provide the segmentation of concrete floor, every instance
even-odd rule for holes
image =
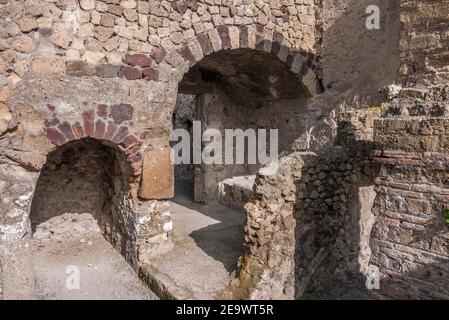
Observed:
[[[100,233],[92,230],[98,229],[93,225],[86,227],[90,220],[85,218],[71,224],[66,221],[52,225],[52,237],[44,237],[41,231],[40,236],[44,239],[33,239],[33,267],[36,278],[35,291],[35,298],[47,300],[95,300],[99,299],[112,300],[120,299],[127,300],[150,300],[157,299],[156,295],[141,281],[136,273],[125,260]],[[68,289],[66,284],[73,285],[74,267],[79,269],[79,289]],[[69,228],[73,230],[85,230],[80,233],[58,232]]]
[[[243,213],[223,206],[217,203],[205,205],[192,202],[189,191],[183,190],[173,198],[171,209],[174,227],[174,235],[175,249],[151,261],[151,265],[170,278],[181,287],[187,288],[192,292],[195,299],[220,298],[221,291],[227,287],[231,278],[231,274],[236,268],[238,259],[243,253],[243,245],[244,235],[243,228],[245,220]]]

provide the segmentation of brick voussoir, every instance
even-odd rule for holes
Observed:
[[[106,126],[105,122],[101,119],[97,119],[96,123],[95,124],[95,130],[94,137],[97,139],[103,139],[105,132]]]
[[[245,25],[241,25],[240,27],[239,25],[240,37],[240,48],[248,48],[249,46],[249,42],[248,37],[249,39],[248,31],[248,27]]]
[[[113,142],[117,144],[120,144],[125,138],[128,135],[129,131],[127,126],[120,126],[116,132],[112,139],[112,143]]]
[[[59,125],[58,124],[58,128],[63,135],[64,133],[64,135],[68,141],[71,141],[76,139],[74,134],[72,130],[72,126],[66,120]]]
[[[55,128],[47,128],[46,131],[46,136],[49,140],[52,143],[58,146],[60,146],[66,143],[67,141],[66,137],[57,129]]]
[[[203,52],[204,56],[206,56],[214,52],[213,51],[213,50],[211,42],[207,33],[205,31],[197,36],[197,39],[200,45]]]
[[[92,137],[94,134],[95,114],[94,110],[87,110],[89,111],[85,111],[82,113],[83,127],[84,133],[86,137]]]
[[[104,139],[111,141],[114,135],[115,134],[118,127],[118,125],[111,120],[110,119],[107,123],[106,130],[104,135]]]
[[[185,61],[189,63],[191,67],[195,65],[197,62],[195,57],[188,45],[184,45],[178,51],[180,55]]]
[[[76,139],[80,139],[85,137],[84,135],[84,131],[82,126],[79,122],[75,122],[72,126],[72,130],[74,134]]]
[[[217,30],[220,37],[222,43],[222,47],[224,50],[231,49],[231,41],[229,33],[229,27],[226,25],[221,25],[217,27]]]

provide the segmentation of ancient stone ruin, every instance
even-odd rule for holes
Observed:
[[[297,299],[301,298],[424,299],[449,299],[449,0],[0,0],[0,298],[5,299],[69,299],[72,289],[82,298],[96,298],[82,292],[101,292],[100,298],[143,298],[198,299]],[[179,128],[191,133],[199,121],[201,133],[211,128],[223,134],[226,129],[278,129],[278,171],[268,175],[262,163],[173,165],[171,132]],[[67,281],[76,269],[81,283]],[[379,20],[378,28],[369,26],[370,19]]]

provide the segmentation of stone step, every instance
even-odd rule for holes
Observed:
[[[239,210],[243,210],[244,205],[253,193],[253,188],[255,181],[256,175],[249,175],[247,176],[238,176],[224,180],[219,184],[219,202],[225,206]]]

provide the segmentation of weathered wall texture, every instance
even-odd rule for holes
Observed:
[[[372,263],[379,267],[382,275],[381,290],[377,293],[392,298],[426,298],[449,298],[447,277],[449,256],[448,245],[448,225],[444,218],[448,211],[448,139],[447,134],[448,118],[430,118],[409,120],[399,119],[378,120],[375,127],[376,131],[375,160],[382,164],[381,176],[376,180],[377,197],[373,211],[376,215],[376,222],[372,235],[371,244],[373,251]]]
[[[248,294],[253,298],[292,298],[300,295],[309,287],[319,287],[334,275],[365,268],[368,252],[360,256],[358,246],[366,248],[366,233],[358,229],[371,224],[366,204],[353,206],[354,199],[370,199],[370,180],[358,182],[361,175],[370,176],[363,167],[368,155],[369,143],[357,159],[351,149],[334,147],[335,144],[350,145],[352,140],[339,140],[339,114],[347,109],[378,105],[381,100],[377,90],[396,81],[399,67],[399,5],[398,1],[314,0],[220,0],[137,1],[133,0],[0,0],[0,236],[0,262],[3,298],[26,297],[32,289],[33,280],[29,272],[30,208],[37,181],[49,153],[68,142],[85,138],[93,138],[119,150],[123,156],[118,163],[131,169],[122,171],[121,178],[130,180],[122,186],[127,196],[127,203],[114,203],[118,217],[132,208],[134,265],[150,258],[169,242],[170,218],[168,200],[173,194],[173,178],[167,149],[179,84],[188,72],[208,57],[219,53],[232,62],[232,51],[247,50],[276,59],[300,83],[300,100],[280,101],[279,97],[263,110],[251,107],[238,113],[243,118],[253,113],[252,120],[242,126],[285,127],[281,143],[283,149],[316,151],[316,155],[293,153],[282,158],[279,174],[272,178],[259,173],[254,199],[247,207],[247,254],[243,263],[239,294]],[[445,57],[439,50],[446,44],[447,34],[433,25],[437,37],[424,36],[431,40],[433,49],[426,75],[436,68],[443,79]],[[382,30],[365,30],[365,7],[371,4],[379,4],[382,15]],[[415,6],[403,0],[403,12],[422,12],[422,20],[434,13],[442,19],[441,11],[447,8],[447,0],[435,7]],[[410,18],[407,36],[414,37],[424,24]],[[411,39],[409,55],[403,50],[403,71],[420,67],[405,68],[406,57],[418,55]],[[277,87],[257,81],[257,94]],[[373,137],[367,128],[358,140],[369,140]],[[234,102],[225,104],[235,111],[238,105]],[[353,217],[363,213],[363,219]],[[269,79],[274,74],[263,74]]]
[[[359,188],[369,186],[372,175],[369,169],[370,144],[360,142],[355,148],[336,147],[316,153],[293,153],[280,159],[278,174],[271,176],[265,176],[262,169],[256,178],[255,193],[245,207],[247,221],[245,229],[249,252],[242,262],[240,278],[235,284],[236,295],[248,295],[253,299],[289,299],[301,297],[307,290],[323,289],[332,280],[363,272],[367,264],[366,250],[367,236],[360,228],[370,227],[366,217],[366,210],[353,210],[354,203],[373,200],[362,193],[359,199]]]
[[[447,49],[449,45],[449,21],[448,17],[449,9],[449,1],[445,0],[435,1],[401,1],[401,39],[400,43],[401,57],[401,75],[405,86],[424,85],[429,85],[439,83],[446,83],[449,79],[449,54]]]
[[[376,216],[371,239],[372,256],[371,263],[379,268],[381,277],[380,290],[373,290],[373,296],[386,298],[417,299],[448,298],[448,227],[444,218],[448,211],[448,200],[447,161],[448,153],[447,136],[449,92],[447,86],[448,57],[449,1],[401,1],[401,34],[400,47],[402,87],[392,86],[387,91],[389,101],[381,106],[384,119],[376,121],[374,139],[375,147],[374,160],[381,164],[380,176],[376,180],[376,190],[377,194],[373,210]]]
[[[321,18],[322,31],[321,44],[318,50],[320,57],[323,85],[325,89],[335,93],[338,99],[344,99],[350,106],[353,98],[357,97],[361,105],[370,104],[378,104],[382,98],[379,93],[379,89],[394,82],[398,78],[399,58],[399,35],[400,31],[399,14],[399,1],[375,0],[323,0],[323,14]],[[366,8],[371,5],[379,6],[380,13],[380,30],[368,30],[365,25],[367,15]]]
[[[168,241],[169,219],[168,203],[161,201],[172,196],[173,175],[166,165],[153,167],[156,159],[168,164],[168,137],[172,127],[172,114],[176,100],[177,85],[187,70],[206,55],[223,50],[245,48],[268,52],[283,61],[300,79],[306,74],[311,63],[306,53],[313,48],[315,36],[315,11],[313,1],[303,1],[299,4],[262,1],[253,2],[165,1],[108,0],[6,1],[0,1],[0,129],[2,206],[0,216],[3,295],[8,298],[27,296],[26,292],[11,292],[11,287],[30,292],[33,280],[27,273],[30,231],[29,211],[39,173],[46,161],[47,154],[69,141],[90,137],[119,148],[126,155],[123,160],[132,168],[129,174],[132,178],[127,189],[133,209],[132,219],[137,234],[133,244],[138,250],[133,260],[143,261],[159,251],[158,244]],[[167,188],[161,191],[157,180],[162,180]],[[313,88],[315,79],[312,75],[309,85]],[[118,204],[119,211],[127,211]]]
[[[373,0],[323,0],[320,5],[321,9],[317,14],[317,35],[315,47],[315,56],[318,61],[316,71],[320,84],[325,89],[323,93],[309,100],[306,107],[306,114],[313,121],[305,120],[307,130],[296,139],[296,150],[319,150],[322,146],[329,147],[334,145],[338,130],[339,114],[347,110],[379,107],[384,98],[378,90],[399,80],[398,70],[400,66],[399,53],[400,26],[399,18],[400,1]],[[365,26],[366,16],[366,8],[370,5],[376,5],[380,8],[381,30],[368,30]]]

